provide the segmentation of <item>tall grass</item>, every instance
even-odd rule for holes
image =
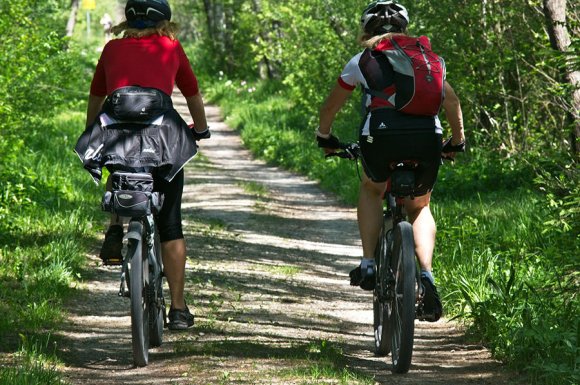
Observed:
[[[579,287],[579,238],[577,232],[578,209],[570,209],[578,197],[559,200],[542,192],[534,181],[538,158],[531,154],[503,158],[494,152],[475,149],[459,158],[456,166],[443,166],[433,197],[433,210],[438,226],[437,250],[434,258],[436,279],[443,295],[447,315],[467,323],[472,336],[486,343],[496,356],[528,374],[530,382],[540,384],[575,384],[580,382],[579,374],[580,308],[578,299]],[[238,128],[246,145],[261,158],[319,180],[322,186],[337,193],[345,202],[356,204],[359,181],[353,163],[340,160],[325,161],[314,141],[315,117],[304,116],[277,84],[242,84],[229,81],[213,87],[210,96],[222,106],[230,124]],[[335,122],[334,131],[343,141],[356,139],[354,132],[359,120],[354,102]],[[574,179],[567,184],[574,188]]]
[[[58,362],[50,346],[50,336],[43,338],[37,338],[30,340],[22,335],[22,347],[14,357],[14,361],[10,367],[0,367],[0,384],[21,385],[30,385],[34,384],[51,385],[66,385],[62,375],[57,368]]]
[[[471,322],[471,332],[488,342],[497,357],[510,361],[517,368],[528,372],[532,380],[539,383],[578,383],[578,340],[580,308],[578,302],[578,274],[577,249],[565,249],[557,232],[553,233],[544,224],[549,212],[542,197],[527,190],[489,192],[455,202],[444,198],[434,209],[438,227],[437,265],[438,279],[444,289],[446,302],[451,313]]]
[[[0,312],[0,352],[11,352],[21,346],[24,351],[35,344],[22,344],[22,335],[28,341],[34,341],[61,322],[63,318],[62,305],[65,298],[71,294],[75,282],[80,278],[81,268],[85,265],[87,245],[94,243],[93,214],[98,206],[98,188],[93,187],[95,194],[88,193],[87,185],[94,185],[87,173],[83,171],[77,158],[72,149],[83,125],[84,117],[82,113],[63,113],[52,118],[48,121],[37,121],[35,129],[3,136],[0,142],[0,151],[4,156],[0,157],[0,180],[2,194],[0,198]],[[27,362],[2,371],[1,378],[10,378],[9,384],[34,383],[60,383],[54,368],[43,365],[43,356],[39,356],[37,362]],[[30,376],[35,376],[44,379],[33,382]]]

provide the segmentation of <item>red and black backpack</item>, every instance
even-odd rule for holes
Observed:
[[[364,92],[374,97],[371,103],[371,108],[392,108],[409,115],[433,116],[438,114],[444,98],[444,86],[446,71],[444,60],[431,50],[430,40],[426,36],[412,37],[401,35],[396,35],[382,41],[375,49],[365,51],[361,58],[359,65],[366,79],[369,88],[365,88]]]

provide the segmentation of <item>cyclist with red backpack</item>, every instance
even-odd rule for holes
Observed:
[[[431,192],[436,181],[442,153],[454,158],[455,152],[463,151],[465,144],[462,113],[459,100],[453,89],[445,79],[445,65],[442,59],[432,52],[429,41],[425,36],[415,38],[406,34],[409,17],[406,8],[393,1],[374,1],[365,8],[361,17],[363,51],[354,56],[346,65],[335,86],[321,107],[319,125],[316,135],[318,145],[327,153],[335,152],[339,142],[330,130],[335,117],[358,84],[363,88],[364,94],[365,117],[361,125],[359,138],[364,172],[360,190],[357,215],[363,251],[363,257],[360,265],[350,272],[350,284],[366,290],[373,290],[375,285],[374,270],[374,253],[382,223],[382,196],[391,171],[388,166],[393,162],[412,159],[420,163],[416,173],[415,197],[405,199],[405,208],[413,228],[417,256],[421,269],[421,281],[425,289],[421,318],[431,321],[437,321],[443,312],[432,273],[432,260],[435,243],[436,226],[429,207]],[[442,106],[452,131],[452,139],[443,146],[442,139],[442,126],[437,114]]]

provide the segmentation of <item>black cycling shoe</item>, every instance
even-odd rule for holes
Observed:
[[[369,261],[369,263],[365,266],[361,268],[363,262],[349,273],[351,286],[358,286],[364,290],[370,291],[374,290],[375,286],[375,276],[374,261]],[[363,269],[364,267],[364,275],[363,273]]]
[[[417,318],[423,321],[434,322],[438,321],[441,317],[443,313],[442,303],[441,302],[436,288],[429,278],[421,275],[421,282],[424,288],[424,292],[423,297],[419,306],[417,310]]]
[[[186,305],[185,309],[173,309],[173,308],[169,310],[168,317],[169,321],[167,325],[168,329],[171,330],[178,331],[185,330],[194,325],[194,316],[190,312]]]
[[[120,225],[111,225],[105,235],[105,239],[101,248],[99,257],[102,259],[104,265],[121,265],[123,260],[122,254],[121,252],[122,248],[123,234],[123,227]]]

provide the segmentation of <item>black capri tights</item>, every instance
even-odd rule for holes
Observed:
[[[182,228],[181,205],[182,195],[184,184],[184,173],[182,169],[169,183],[164,178],[155,177],[154,181],[155,191],[161,191],[164,195],[164,201],[160,213],[155,217],[161,243],[184,238]]]

